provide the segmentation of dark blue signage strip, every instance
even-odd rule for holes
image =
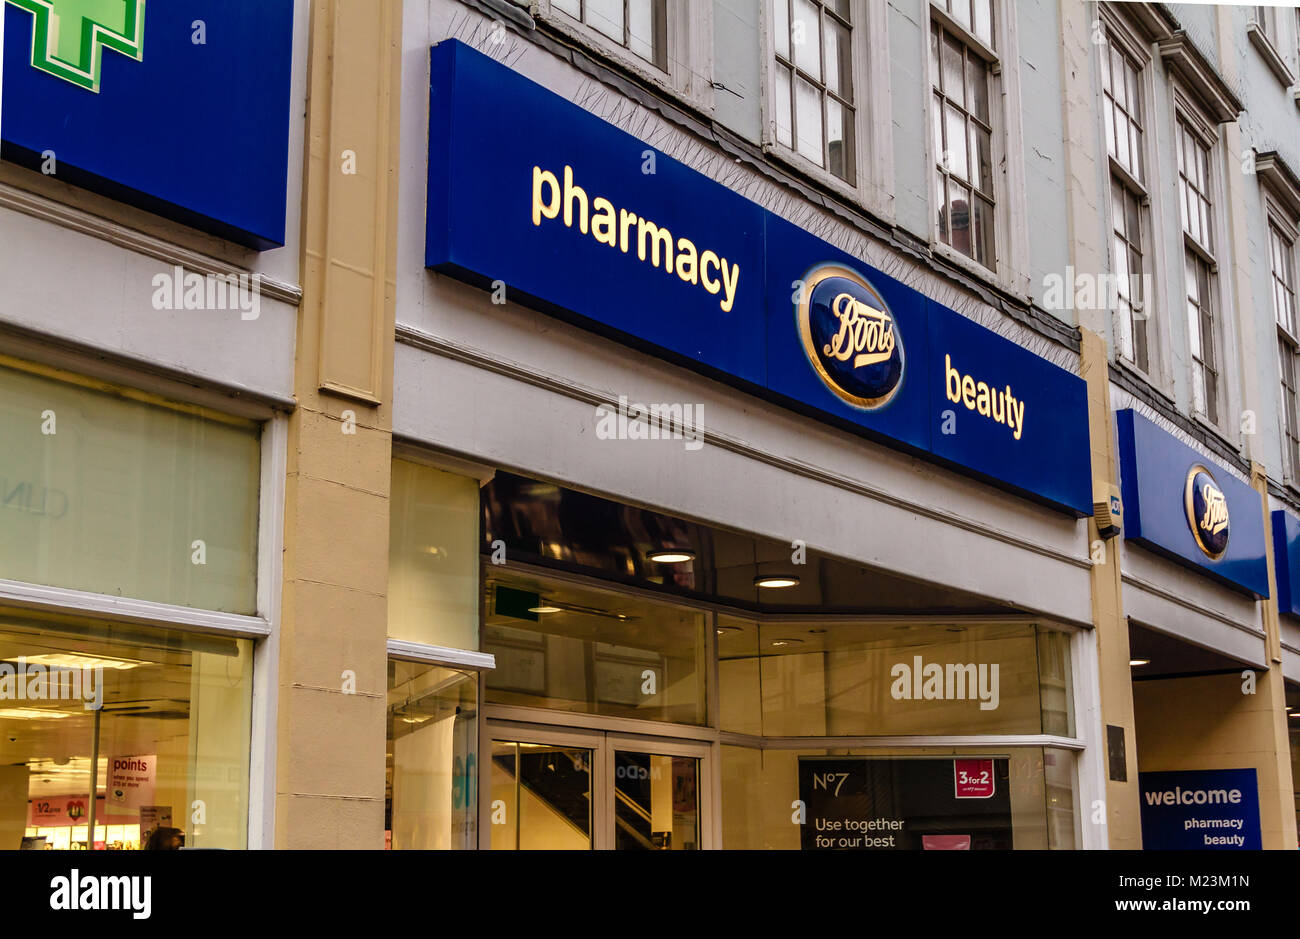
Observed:
[[[1300,519],[1285,510],[1275,510],[1271,513],[1278,609],[1280,613],[1300,617]]]
[[[1125,540],[1138,543],[1260,597],[1269,595],[1262,510],[1259,493],[1131,408],[1116,413]]]
[[[1262,843],[1256,771],[1251,769],[1149,772],[1139,774],[1143,850],[1261,850]]]
[[[286,206],[293,22],[293,0],[132,0],[94,4],[49,0],[0,0],[0,15],[4,15],[3,158],[251,247],[265,249],[283,244]]]
[[[431,58],[429,185],[425,264],[482,286],[504,283],[513,299],[631,343],[793,408],[949,465],[1075,515],[1092,513],[1086,390],[1084,381],[837,249],[465,45],[451,39],[434,47]]]

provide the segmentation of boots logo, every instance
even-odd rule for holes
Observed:
[[[1229,535],[1229,514],[1225,495],[1205,466],[1197,464],[1188,471],[1184,499],[1187,521],[1198,547],[1211,559],[1218,560],[1226,551]]]
[[[99,92],[102,51],[108,48],[139,62],[143,56],[144,18],[145,0],[7,0],[17,7],[32,14],[34,22],[31,49],[31,65],[37,69],[93,92]]]
[[[893,315],[881,297],[864,278],[849,268],[835,264],[824,264],[813,269],[805,276],[795,309],[796,319],[804,350],[811,365],[830,390],[851,406],[866,410],[882,407],[891,400],[901,384],[904,366],[903,345]]]

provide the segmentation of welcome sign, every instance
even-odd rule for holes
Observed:
[[[284,244],[294,0],[0,0],[0,15],[4,16],[3,92],[0,155],[44,173],[251,247],[264,249]]]
[[[426,265],[483,287],[503,281],[510,298],[807,414],[946,464],[1064,511],[1092,514],[1085,382],[786,221],[458,41],[448,40],[432,48]]]

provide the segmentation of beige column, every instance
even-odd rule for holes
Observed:
[[[1121,727],[1124,736],[1126,780],[1119,782],[1109,752],[1104,759],[1107,773],[1106,800],[1109,846],[1114,849],[1137,849],[1141,847],[1141,827],[1137,774],[1138,770],[1128,623],[1124,614],[1118,538],[1100,544],[1095,518],[1089,520],[1089,536],[1095,561],[1091,573],[1094,634],[1097,645],[1098,673],[1103,737],[1098,746],[1106,748],[1107,726]],[[1109,386],[1109,363],[1105,344],[1100,336],[1088,329],[1082,329],[1082,372],[1087,382],[1092,465],[1095,492],[1102,496],[1108,486],[1118,486],[1116,445]],[[1091,806],[1082,809],[1090,814]]]
[[[1285,711],[1285,697],[1277,593],[1277,573],[1275,569],[1267,481],[1264,467],[1259,462],[1251,462],[1251,484],[1260,494],[1264,523],[1265,544],[1270,597],[1260,604],[1265,632],[1269,670],[1257,674],[1251,737],[1256,738],[1260,750],[1259,789],[1263,848],[1297,848],[1297,832],[1289,739],[1288,717]]]
[[[295,388],[298,407],[290,422],[285,514],[284,587],[279,649],[275,845],[284,848],[382,848],[384,811],[387,578],[390,480],[401,0],[314,0],[311,13],[302,267],[303,297],[300,312]]]

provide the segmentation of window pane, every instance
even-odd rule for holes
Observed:
[[[974,256],[971,234],[971,220],[970,193],[967,188],[950,179],[949,184],[949,198],[948,215],[951,225],[952,238],[951,245],[956,249],[969,256]]]
[[[829,163],[828,169],[837,176],[852,183],[854,173],[853,111],[845,109],[837,100],[827,98],[827,144]]]
[[[850,103],[853,98],[852,62],[849,30],[827,17],[825,35],[826,84],[829,90],[833,91]]]
[[[581,19],[581,0],[552,0],[552,6],[577,19]]]
[[[992,0],[972,0],[973,18],[973,25],[972,30],[975,35],[990,46],[994,46],[992,34],[992,13],[991,6]]]
[[[776,99],[776,117],[777,139],[780,144],[787,147],[793,148],[793,137],[791,111],[792,103],[792,90],[790,84],[790,71],[779,64],[776,68],[776,80],[777,84]]]
[[[968,623],[955,630],[948,624],[914,623],[905,630],[895,621],[832,623],[827,633],[810,636],[795,625],[726,617],[726,630],[719,638],[719,705],[721,730],[770,736],[887,736],[953,734],[1074,734],[1067,637],[1029,624]],[[955,676],[968,689],[961,702],[891,697],[890,687],[898,688],[896,662],[912,663],[922,653],[927,662],[999,662],[1004,675],[997,709],[978,708],[975,674],[958,669]],[[796,630],[804,639],[799,645],[782,641]],[[1013,688],[1004,676],[1013,672],[1020,677]]]
[[[976,127],[971,136],[971,161],[974,180],[979,189],[986,194],[992,195],[992,169],[991,138],[989,133]]]
[[[974,230],[975,260],[987,267],[993,268],[995,263],[994,221],[992,204],[983,198],[977,197],[974,200],[974,216],[973,220]]]
[[[981,121],[987,124],[990,120],[989,109],[987,67],[983,61],[974,56],[968,56],[966,64],[966,94],[967,106],[973,115]]]
[[[704,615],[695,610],[597,588],[581,587],[542,578],[490,575],[487,585],[482,649],[495,655],[498,667],[486,676],[486,703],[544,707],[576,712],[699,725],[705,723]]]
[[[394,460],[392,466],[389,561],[388,636],[396,639],[467,650],[478,649],[480,492],[477,480],[408,461]]]
[[[951,245],[952,241],[949,223],[949,205],[946,193],[946,177],[941,173],[936,173],[936,182],[937,228],[940,240],[944,243]]]
[[[615,814],[615,849],[620,850],[694,850],[699,848],[699,761],[692,758],[615,750],[614,758]]]
[[[1104,102],[1102,107],[1107,147],[1109,155],[1116,156],[1118,152],[1116,140],[1116,129],[1114,107],[1110,102]]]
[[[493,739],[491,746],[490,797],[493,804],[500,803],[504,808],[505,823],[491,825],[491,847],[495,850],[590,850],[592,846],[592,784],[593,750],[578,747]]]
[[[424,664],[390,660],[388,664],[387,705],[387,826],[391,849],[473,849],[477,847],[477,677],[470,673]]]
[[[253,422],[208,416],[14,368],[0,367],[0,480],[4,483],[0,545],[0,578],[242,614],[255,614],[260,466],[260,427]],[[43,435],[39,416],[48,409],[58,414],[57,434]],[[203,541],[206,564],[192,564],[192,541]]]
[[[628,47],[630,51],[648,61],[655,62],[655,12],[656,0],[628,0],[627,12],[628,18]]]
[[[931,114],[932,120],[933,152],[935,156],[935,162],[941,165],[945,164],[944,152],[945,146],[942,127],[943,123],[942,115],[943,111],[943,104],[941,96],[935,95],[932,101]]]
[[[823,139],[822,96],[816,87],[802,78],[796,77],[795,117],[797,137],[797,153],[819,165],[823,165]]]
[[[797,66],[818,81],[822,81],[820,34],[817,8],[808,0],[794,0],[794,21],[792,25],[792,37],[794,48],[794,61]]]
[[[13,671],[6,681],[26,687],[26,700],[5,699],[4,799],[0,803],[0,827],[14,837],[5,839],[4,848],[20,848],[22,831],[60,848],[86,848],[92,834],[96,849],[245,848],[247,838],[252,674],[252,641],[139,626],[103,624],[74,617],[32,616],[6,610],[0,617],[0,659]],[[201,802],[205,812],[196,822],[192,807]],[[38,700],[30,692],[34,685],[43,694]]]
[[[774,15],[774,31],[775,47],[778,55],[788,60],[790,59],[789,12],[788,5],[790,0],[772,0]]]
[[[947,156],[947,167],[950,172],[966,180],[970,180],[970,170],[968,162],[968,146],[966,134],[966,121],[964,115],[951,105],[945,105],[945,126],[948,145]]]
[[[624,43],[624,15],[623,0],[585,0],[586,14],[586,20],[589,25],[613,39],[621,45]]]
[[[956,20],[968,28],[971,28],[971,19],[970,0],[949,0],[949,11]]]
[[[962,48],[952,38],[945,34],[943,38],[942,60],[942,88],[945,94],[958,104],[964,103],[963,88],[963,61]]]

